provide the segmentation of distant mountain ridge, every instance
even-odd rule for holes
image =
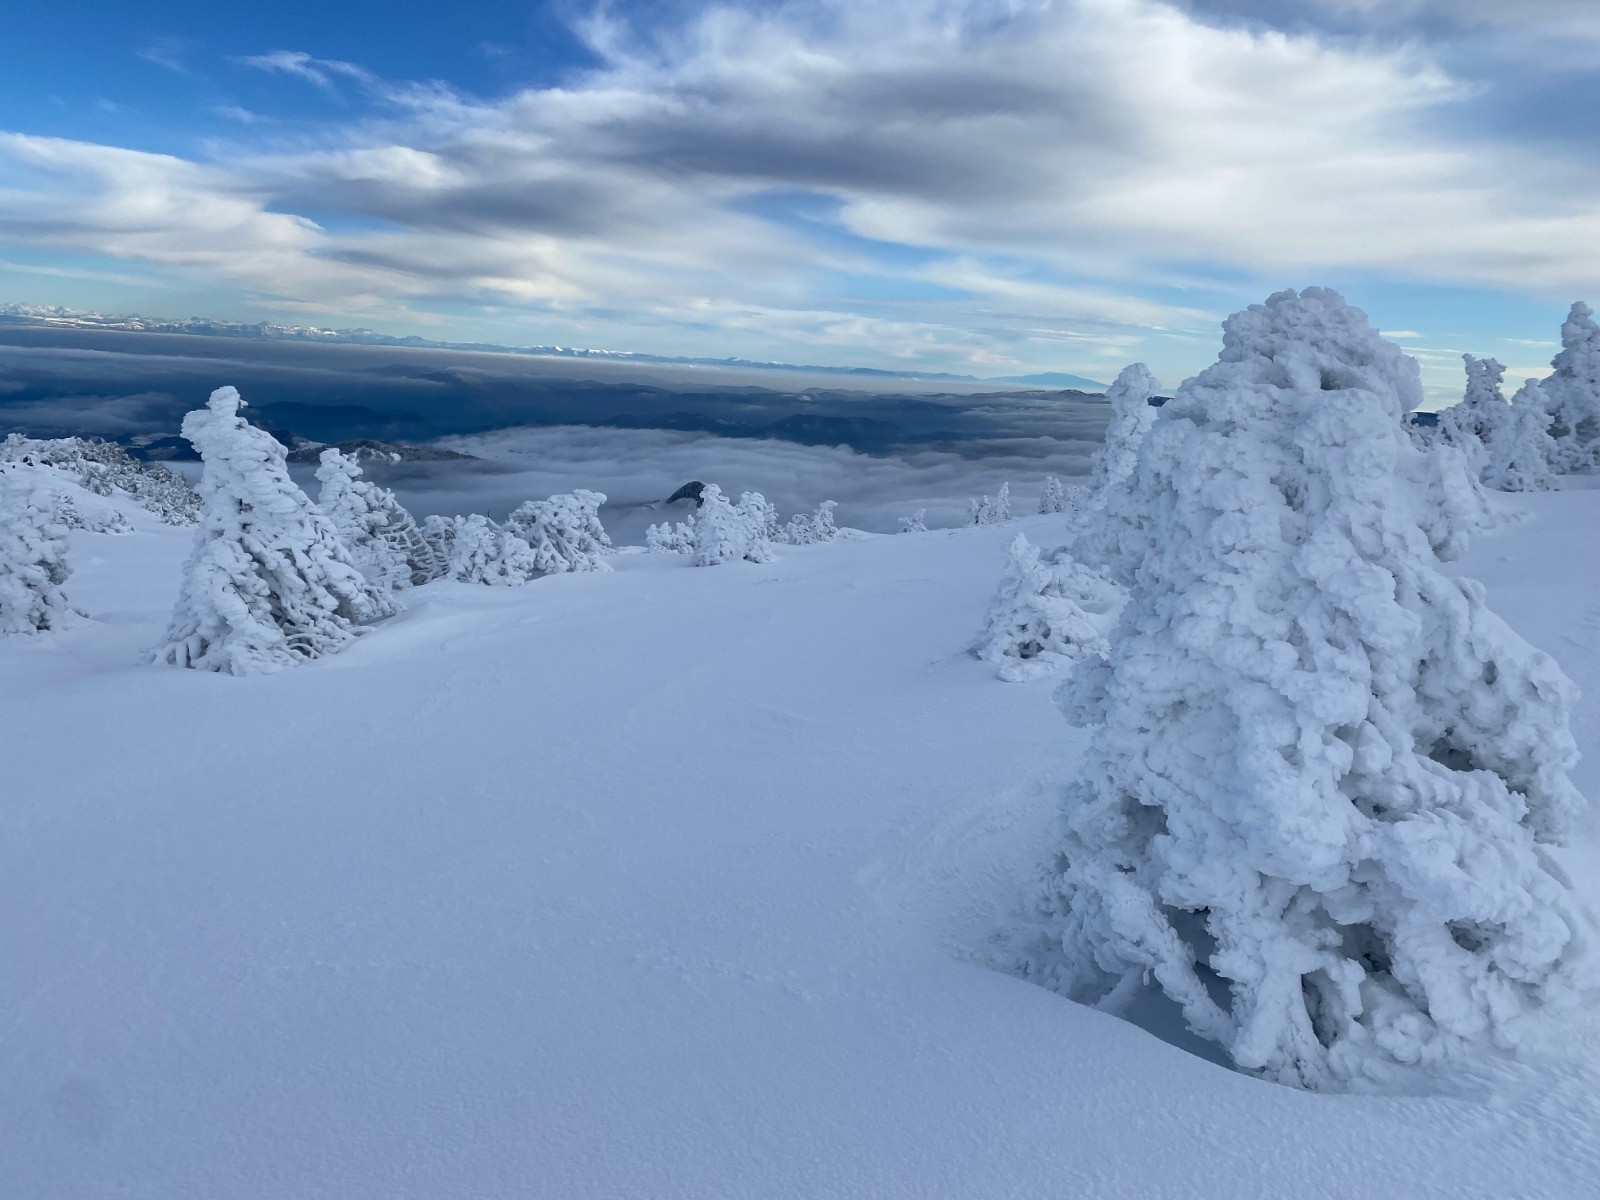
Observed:
[[[138,314],[112,315],[60,307],[0,303],[0,322],[29,323],[84,328],[259,340],[411,347],[637,363],[654,363],[814,373],[851,377],[1018,384],[1046,389],[1065,388],[1104,392],[1107,384],[1069,373],[1054,372],[998,377],[987,377],[953,373],[797,364],[730,357],[661,356],[637,352],[558,346],[513,346],[491,343],[438,341],[413,336],[393,336],[362,328],[343,329],[236,322],[200,317],[174,319],[146,317]]]

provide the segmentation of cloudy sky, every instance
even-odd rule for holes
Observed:
[[[1436,398],[1458,391],[1461,350],[1497,355],[1516,377],[1544,371],[1566,303],[1600,294],[1600,5],[1588,0],[917,0],[608,4],[460,0],[454,6],[284,0],[268,5],[79,2],[13,6],[0,50],[0,299],[121,311],[347,325],[428,336],[995,374],[1058,369],[1106,379],[1124,362],[1143,358],[1169,386],[1214,357],[1220,317],[1282,286],[1336,285],[1419,357]]]

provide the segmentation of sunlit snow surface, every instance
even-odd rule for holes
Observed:
[[[1051,546],[1060,518],[783,549],[775,562],[694,569],[675,556],[619,555],[615,574],[547,577],[521,589],[435,584],[410,594],[410,610],[334,658],[272,676],[243,679],[136,664],[164,626],[190,536],[129,505],[136,536],[75,534],[71,597],[95,619],[54,638],[0,642],[0,720],[8,767],[0,794],[0,1198],[289,1198],[768,1197],[1591,1197],[1600,1176],[1600,1038],[1589,1020],[1554,1030],[1518,1064],[1485,1064],[1393,1097],[1315,1096],[1251,1080],[981,964],[987,939],[1031,880],[1056,794],[1084,741],[1051,707],[1050,680],[1012,686],[965,655],[1014,536]],[[1577,711],[1581,788],[1600,796],[1600,491],[1507,499],[1530,518],[1478,543],[1460,569],[1487,582],[1494,608],[1560,661],[1591,697]],[[1564,862],[1591,897],[1599,891],[1592,833]]]

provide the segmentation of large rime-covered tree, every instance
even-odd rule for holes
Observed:
[[[185,567],[179,599],[164,641],[151,653],[155,662],[242,675],[271,671],[335,652],[369,625],[397,611],[388,593],[367,580],[352,562],[332,524],[289,478],[282,444],[238,415],[243,403],[234,387],[214,390],[206,407],[187,414],[181,431],[203,458],[199,491],[203,506],[195,547]]]
[[[548,500],[525,502],[510,514],[506,528],[527,543],[532,549],[538,571],[544,574],[611,570],[604,557],[612,552],[612,544],[598,516],[599,509],[607,500],[603,493],[580,489],[571,493],[553,495]]]
[[[754,515],[732,504],[716,484],[706,484],[701,494],[700,505],[693,530],[694,538],[692,561],[695,566],[712,566],[739,560],[764,563],[770,559],[768,544]]]
[[[1044,677],[1089,654],[1104,654],[1106,647],[1104,632],[1108,614],[1114,614],[1123,599],[1118,589],[1064,555],[1051,562],[1042,562],[1039,550],[1020,532],[1009,546],[1007,564],[979,634],[968,650],[974,656],[997,667],[1000,678],[1013,683]]]
[[[1125,529],[1118,552],[1135,588],[1112,636],[1109,659],[1086,659],[1071,674],[1061,700],[1075,723],[1097,725],[1079,777],[1066,789],[1042,876],[1037,925],[1026,935],[1021,970],[1076,999],[1116,1010],[1152,978],[1180,1005],[1194,1031],[1223,1045],[1238,1066],[1290,1084],[1333,1089],[1476,1048],[1514,1044],[1526,1015],[1573,997],[1589,976],[1591,923],[1544,849],[1563,840],[1584,805],[1566,774],[1577,756],[1568,724],[1575,690],[1550,658],[1527,644],[1488,609],[1482,585],[1444,574],[1437,549],[1456,541],[1440,524],[1439,476],[1402,430],[1401,417],[1420,396],[1416,366],[1333,291],[1281,292],[1227,320],[1220,360],[1184,385],[1158,418],[1139,454],[1130,495],[1147,517]]]
[[[391,590],[427,582],[444,574],[445,561],[391,491],[364,479],[358,462],[333,447],[322,451],[316,476],[322,485],[317,506],[329,518],[358,569],[374,584]]]
[[[57,521],[54,501],[48,492],[16,472],[0,468],[0,635],[41,633],[61,627],[73,613],[61,589],[68,576],[66,529]]]
[[[1550,422],[1549,430],[1557,446],[1555,466],[1559,472],[1570,473],[1600,470],[1600,330],[1588,305],[1578,302],[1573,304],[1561,331],[1562,349],[1552,361],[1554,372],[1542,384]]]
[[[1558,477],[1551,466],[1557,452],[1554,440],[1547,431],[1547,408],[1541,384],[1530,378],[1505,408],[1486,443],[1481,478],[1488,487],[1507,492],[1552,490],[1558,486]]]

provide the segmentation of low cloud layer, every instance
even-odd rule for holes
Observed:
[[[1019,453],[1017,447],[995,446],[990,454],[969,456],[931,450],[899,456],[868,456],[840,447],[810,447],[768,440],[737,440],[662,431],[555,427],[446,440],[446,445],[483,457],[484,464],[417,464],[376,471],[375,475],[418,513],[483,512],[501,519],[519,502],[584,487],[604,492],[609,502],[602,516],[618,542],[639,544],[646,524],[683,517],[688,508],[652,508],[690,480],[713,482],[735,497],[743,490],[760,490],[785,516],[836,500],[838,523],[877,532],[894,532],[899,518],[925,508],[930,528],[964,523],[969,496],[992,493],[1009,481],[1016,512],[1033,512],[1047,472],[1073,479],[1085,474],[1096,442],[1053,444],[1047,456]]]

